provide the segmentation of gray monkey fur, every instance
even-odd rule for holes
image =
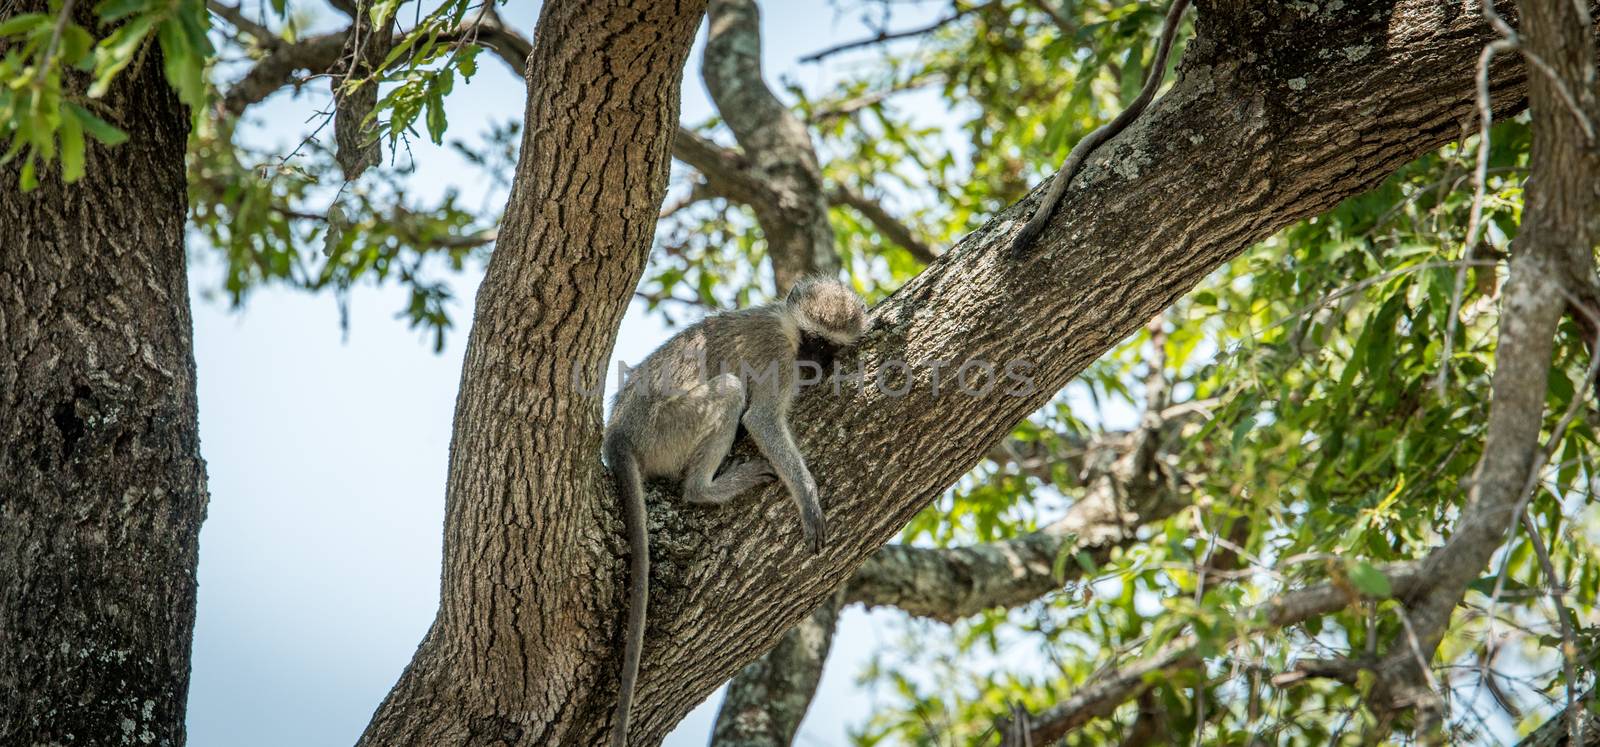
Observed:
[[[860,297],[844,284],[828,278],[808,278],[795,285],[783,302],[713,314],[674,335],[627,375],[616,395],[603,439],[603,453],[614,475],[622,499],[631,555],[629,612],[618,702],[612,724],[612,746],[625,747],[638,672],[648,603],[649,560],[643,479],[664,478],[681,481],[683,499],[692,504],[721,505],[747,490],[780,479],[798,508],[805,542],[816,553],[826,541],[826,528],[814,481],[787,426],[788,410],[796,392],[797,364],[802,344],[836,348],[853,344],[866,329],[866,309]],[[741,424],[765,459],[734,464],[718,475],[717,470],[732,447]]]

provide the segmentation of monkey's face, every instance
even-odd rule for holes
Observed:
[[[849,287],[833,279],[808,279],[796,285],[790,294],[787,303],[802,334],[837,347],[848,346],[861,337],[867,326],[867,315],[864,303]]]

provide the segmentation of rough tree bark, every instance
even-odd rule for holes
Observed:
[[[708,9],[708,34],[701,73],[718,110],[748,156],[755,171],[775,199],[752,202],[769,246],[768,252],[779,292],[784,292],[806,274],[836,275],[840,268],[819,165],[807,126],[767,88],[761,76],[759,14],[754,0],[711,0]]]
[[[104,102],[114,123],[130,135],[127,142],[112,149],[89,142],[86,177],[67,186],[53,167],[41,168],[41,187],[29,193],[18,192],[19,159],[0,167],[0,715],[0,744],[183,745],[196,584],[197,539],[207,500],[197,427],[194,360],[184,254],[186,111],[164,81],[159,52],[153,49],[118,78]],[[94,27],[92,4],[79,3],[78,22]],[[19,11],[51,12],[44,1],[24,0]],[[70,82],[81,92],[87,82],[79,76]]]
[[[653,600],[637,712],[636,742],[653,744],[696,703],[809,614],[924,506],[1074,375],[1215,268],[1284,225],[1332,207],[1457,134],[1471,120],[1473,64],[1489,33],[1480,18],[1432,0],[1349,1],[1340,8],[1201,3],[1198,28],[1174,87],[1146,116],[1094,158],[1031,254],[1009,257],[1002,249],[1031,202],[1011,208],[954,248],[874,312],[876,330],[841,362],[862,368],[869,380],[881,373],[896,394],[906,373],[895,361],[1027,360],[1035,364],[1035,386],[1022,397],[996,386],[982,396],[932,396],[926,367],[910,370],[913,385],[902,397],[871,387],[838,395],[815,389],[799,400],[793,419],[838,538],[820,556],[803,551],[792,509],[773,489],[735,509],[718,512],[655,501]],[[696,13],[680,6],[634,12],[599,6],[547,5],[530,67],[530,109],[518,180],[504,232],[481,293],[464,374],[448,492],[446,554],[441,613],[409,669],[370,726],[370,745],[415,741],[588,744],[604,733],[620,648],[625,555],[609,479],[598,466],[599,400],[573,394],[574,385],[597,382],[626,299],[639,275],[661,190],[676,81]],[[1492,77],[1502,115],[1522,107],[1525,85],[1519,66],[1499,65]]]
[[[436,620],[397,685],[378,709],[361,744],[600,744],[612,709],[625,599],[625,543],[610,481],[597,458],[601,424],[598,398],[584,394],[598,388],[624,311],[641,274],[666,184],[683,66],[705,3],[551,2],[544,6],[526,74],[529,92],[519,166],[495,251],[480,289],[458,397],[448,481],[441,604]],[[650,707],[635,716],[641,742],[670,728],[662,709]],[[662,698],[663,674],[647,661],[640,691],[642,704]],[[662,617],[682,602],[665,593],[651,610]],[[678,572],[676,562],[659,562],[662,577]]]
[[[1490,34],[1479,18],[1454,5],[1418,0],[1367,0],[1326,8],[1201,2],[1198,30],[1170,96],[1096,158],[1033,253],[1012,258],[999,251],[1028,205],[1016,206],[975,233],[875,312],[879,328],[845,363],[900,383],[899,361],[1029,359],[1038,365],[1035,389],[1026,396],[931,397],[922,368],[905,397],[873,390],[834,397],[816,391],[798,403],[795,420],[841,540],[818,558],[800,553],[790,509],[772,493],[751,509],[707,512],[658,501],[652,512],[656,575],[635,739],[651,744],[708,692],[825,600],[922,506],[983,456],[1004,433],[1092,360],[1220,264],[1281,226],[1331,207],[1456,134],[1471,119],[1472,62]],[[572,395],[573,385],[598,382],[623,303],[642,270],[650,217],[660,194],[657,145],[693,150],[667,117],[696,8],[635,9],[547,7],[531,62],[529,115],[519,179],[478,309],[458,412],[449,497],[443,602],[437,622],[366,736],[369,744],[439,737],[447,741],[590,742],[603,733],[615,676],[626,562],[607,478],[597,465],[600,403]],[[1522,108],[1525,83],[1516,65],[1500,65],[1492,77],[1499,114]]]

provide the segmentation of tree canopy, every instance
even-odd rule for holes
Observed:
[[[728,630],[728,654],[670,653],[645,672],[646,727],[660,731],[691,705],[664,685],[680,672],[695,693],[773,648],[734,677],[713,744],[788,744],[817,680],[840,607],[855,603],[903,610],[903,637],[860,676],[885,696],[880,711],[852,729],[858,744],[1054,743],[1340,744],[1441,732],[1456,744],[1600,727],[1580,717],[1600,663],[1600,510],[1594,505],[1600,310],[1595,291],[1597,122],[1592,6],[1569,2],[1444,9],[1422,2],[1198,3],[1169,62],[1176,80],[1133,130],[1096,152],[1036,257],[1006,258],[999,248],[1072,145],[1131,101],[1146,76],[1165,8],[1120,0],[957,0],[915,25],[889,0],[835,0],[831,12],[861,14],[883,33],[815,52],[861,59],[824,94],[762,74],[755,3],[713,0],[701,68],[719,116],[663,126],[674,165],[664,204],[640,204],[656,165],[647,146],[611,176],[562,171],[552,123],[575,96],[549,68],[575,56],[516,6],[335,1],[337,31],[319,31],[330,12],[287,3],[51,0],[48,9],[0,17],[0,108],[18,191],[86,178],[85,148],[124,141],[127,115],[100,104],[112,79],[152,55],[188,110],[189,251],[221,258],[220,288],[245,309],[251,290],[273,284],[341,295],[359,283],[396,283],[410,290],[404,316],[437,344],[468,318],[442,278],[489,266],[478,323],[509,298],[537,299],[516,341],[573,341],[583,352],[552,367],[476,338],[466,366],[527,366],[547,392],[603,371],[620,312],[633,297],[673,322],[773,298],[804,273],[842,273],[874,304],[878,329],[853,362],[1027,356],[1045,390],[1033,401],[808,401],[799,436],[815,453],[831,511],[862,516],[835,563],[752,548],[791,543],[785,506],[720,519],[658,506],[660,531],[675,537],[734,531],[715,551],[762,571],[808,577],[792,596],[763,592],[774,619]],[[594,423],[598,403],[511,396],[490,374],[465,381],[456,444],[484,447],[453,462],[448,537],[469,537],[510,494],[480,503],[457,485],[523,475],[540,496],[600,475],[595,444],[546,438],[541,426]],[[578,41],[652,59],[608,82],[676,75],[699,11],[631,10],[602,18],[553,2],[540,23],[615,35]],[[508,213],[417,197],[402,154],[422,138],[456,147],[513,196]],[[530,80],[529,120],[479,126],[447,121],[443,98],[492,63]],[[250,108],[286,87],[302,93],[327,128],[288,152],[268,152],[234,137]],[[552,449],[550,473],[486,456],[499,435],[461,441],[462,422],[500,398],[497,414],[528,419],[504,434]],[[448,557],[444,620],[467,619],[502,598],[448,576],[497,573],[478,558]],[[589,326],[534,333],[547,307],[583,305],[553,289],[561,272],[609,299]],[[573,173],[605,184],[575,213],[624,214],[617,225],[551,212],[528,196]],[[676,105],[643,112],[594,104],[609,120],[571,147],[626,141]],[[683,542],[665,545],[675,590],[714,588],[716,573]],[[419,706],[416,694],[390,695],[367,740],[427,732],[383,731],[385,714]],[[633,235],[651,244],[639,278],[615,266]],[[593,255],[538,248],[560,232],[595,237]],[[683,45],[652,48],[629,34],[654,23]],[[604,542],[567,538],[578,557],[607,557]],[[679,609],[656,632],[668,640],[692,623]],[[733,592],[702,591],[698,605],[734,599]],[[594,505],[566,496],[539,509]]]

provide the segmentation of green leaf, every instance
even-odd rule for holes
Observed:
[[[167,80],[179,94],[180,99],[192,107],[204,102],[204,60],[191,45],[182,23],[175,18],[169,18],[157,27],[157,36],[162,50],[163,68]]]
[[[109,23],[114,22],[134,13],[143,10],[146,6],[146,0],[107,0],[96,7],[96,13],[103,22]]]
[[[426,125],[431,141],[436,144],[442,144],[444,135],[447,128],[447,122],[445,108],[442,95],[437,87],[429,91],[426,101]]]
[[[1347,572],[1351,583],[1364,594],[1376,598],[1389,598],[1393,592],[1390,582],[1386,575],[1374,565],[1365,561],[1356,561],[1348,565]]]
[[[82,125],[76,117],[69,116],[62,118],[58,131],[61,142],[60,153],[63,180],[68,183],[75,182],[85,174],[85,143]]]
[[[0,37],[11,36],[25,36],[34,29],[48,27],[52,22],[52,16],[41,13],[26,13],[20,14],[0,23]]]
[[[36,166],[34,158],[30,155],[25,161],[20,171],[20,188],[22,192],[29,192],[38,187],[37,176],[35,170]]]
[[[67,113],[81,125],[83,130],[100,142],[109,146],[114,146],[125,142],[128,137],[126,133],[96,116],[83,107],[69,102],[65,106]]]
[[[87,30],[76,24],[70,24],[63,29],[61,40],[61,58],[71,65],[86,69],[92,65],[92,57],[91,53],[94,42],[93,38]]]
[[[1253,415],[1246,417],[1237,423],[1232,430],[1231,443],[1233,450],[1239,450],[1245,438],[1256,425],[1256,420]]]
[[[138,17],[117,29],[101,41],[96,51],[96,79],[87,92],[90,98],[100,98],[107,92],[112,81],[119,72],[131,63],[158,18],[153,15],[146,14]]]

